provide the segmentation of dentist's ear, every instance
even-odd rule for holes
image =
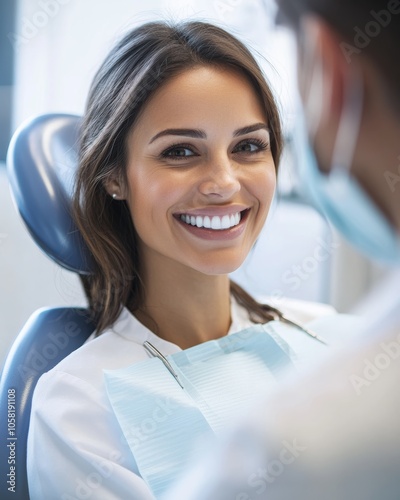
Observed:
[[[328,137],[335,137],[344,102],[344,89],[346,74],[349,70],[348,65],[340,48],[340,36],[333,31],[320,17],[313,15],[307,15],[302,18],[300,25],[298,51],[298,72],[299,90],[304,106],[310,139],[314,142],[318,133],[318,142],[323,142],[325,151],[332,149],[333,145]]]

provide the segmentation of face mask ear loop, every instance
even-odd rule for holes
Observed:
[[[363,83],[359,72],[354,71],[353,76],[349,76],[349,82],[345,91],[344,98],[343,108],[338,126],[338,130],[333,151],[330,175],[339,170],[349,173],[350,172],[359,135],[361,125],[363,106]]]
[[[320,61],[318,64],[316,69],[313,63],[317,56],[317,46],[315,40],[311,39],[309,35],[303,35],[304,43],[303,52],[305,55],[303,75],[312,73],[311,81],[305,99],[305,112],[307,117],[308,129],[308,133],[311,141],[313,141],[321,120],[322,116],[323,88],[323,77]]]

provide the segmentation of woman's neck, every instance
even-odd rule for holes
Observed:
[[[157,254],[152,256],[151,263],[147,262],[143,269],[144,303],[142,307],[134,313],[138,320],[148,328],[162,338],[177,345],[184,349],[209,340],[220,338],[227,334],[231,323],[230,306],[230,284],[228,275],[218,275],[214,276],[206,275],[182,265],[178,262],[171,260],[166,263],[165,257]]]

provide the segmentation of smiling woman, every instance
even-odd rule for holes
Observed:
[[[148,316],[157,323],[157,335],[185,347],[224,335],[230,322],[229,281],[226,275],[239,267],[254,244],[265,221],[275,188],[275,166],[271,151],[266,114],[257,95],[246,77],[236,70],[199,66],[184,71],[167,82],[150,98],[132,130],[127,134],[125,179],[112,174],[104,184],[109,195],[116,193],[119,201],[125,202],[137,236],[137,248],[140,253],[141,276],[145,295],[143,302],[133,313],[150,328]],[[213,317],[200,319],[193,323],[181,325],[176,313],[184,305],[190,319],[202,308],[199,296]],[[166,323],[162,317],[167,309],[172,318]],[[169,289],[173,275],[174,295]],[[170,297],[173,302],[166,304],[165,296]],[[191,283],[189,291],[186,283]]]
[[[163,491],[184,466],[197,440],[219,433],[252,398],[276,382],[276,370],[292,360],[285,339],[264,326],[281,315],[276,309],[259,303],[229,279],[229,274],[241,265],[258,238],[267,216],[274,193],[282,142],[280,123],[275,101],[261,71],[248,49],[224,30],[205,23],[189,22],[178,25],[151,23],[129,32],[108,55],[93,81],[84,118],[74,209],[75,220],[95,260],[94,272],[83,280],[97,328],[89,341],[39,380],[34,397],[28,447],[28,467],[31,498],[89,498],[92,494],[100,499],[153,498]]]
[[[196,271],[214,275],[200,278],[224,288],[224,300],[212,296],[193,289],[200,277],[192,271],[185,269],[185,281],[191,283],[191,294],[184,293],[186,286],[176,286],[175,290],[182,290],[184,299],[194,298],[196,311],[199,306],[197,296],[208,296],[213,310],[218,310],[219,321],[201,328],[198,322],[189,321],[204,330],[202,339],[224,336],[229,322],[229,279],[215,275],[226,274],[240,266],[260,231],[272,197],[282,144],[280,121],[275,101],[260,69],[247,48],[223,30],[205,23],[193,22],[174,27],[159,23],[150,23],[128,34],[107,57],[93,82],[82,133],[81,166],[78,179],[75,209],[77,222],[91,249],[97,265],[94,274],[84,281],[100,333],[115,321],[124,305],[148,325],[150,320],[161,337],[163,327],[153,315],[160,305],[151,293],[153,280],[145,277],[152,268],[159,297],[172,296],[159,288],[161,283],[176,283],[180,273],[158,261],[162,269],[155,268],[155,261],[149,262],[149,239],[156,240],[164,249],[171,238],[175,237],[174,259],[182,265],[197,254]],[[273,318],[272,308],[258,305],[232,282],[231,290],[236,299],[251,304],[251,314],[263,323]],[[223,218],[237,213],[241,219],[236,230],[217,229]],[[208,231],[196,228],[202,214],[210,219]],[[224,268],[220,265],[235,248],[237,257],[234,263],[231,255]],[[184,330],[194,344],[201,340],[188,332],[186,324]],[[169,268],[172,281],[161,278]],[[181,329],[169,322],[176,333]],[[190,226],[180,216],[190,218]],[[161,310],[167,310],[164,298]],[[150,237],[143,239],[143,231]]]

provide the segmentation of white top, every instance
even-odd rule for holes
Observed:
[[[152,494],[139,474],[137,466],[108,400],[103,377],[103,370],[112,370],[128,366],[149,357],[142,344],[147,340],[165,355],[172,354],[181,350],[178,346],[158,337],[138,321],[127,309],[123,309],[121,315],[111,328],[98,337],[91,337],[83,346],[68,356],[55,367],[40,378],[34,393],[28,441],[28,479],[31,500],[93,498],[104,500],[121,499],[153,499]],[[296,301],[291,316],[300,321],[333,312],[331,307],[312,303],[300,303]],[[247,311],[232,301],[231,312],[232,322],[229,333],[233,333],[251,326]],[[284,312],[291,315],[290,301],[285,303]],[[302,315],[298,305],[302,305]]]
[[[163,500],[183,499],[188,500],[362,500],[398,500],[400,496],[400,299],[399,291],[400,271],[390,273],[389,281],[376,290],[359,311],[365,314],[368,327],[349,343],[346,348],[335,353],[318,366],[294,380],[291,376],[282,387],[248,415],[247,419],[228,437],[224,445],[212,450],[200,463],[190,469]]]

